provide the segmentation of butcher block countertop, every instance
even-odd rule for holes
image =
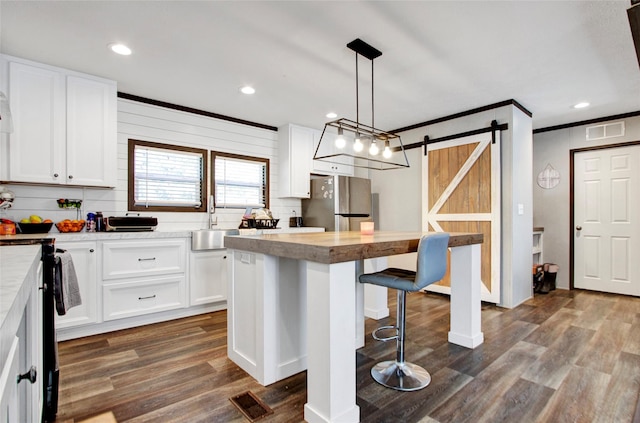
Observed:
[[[267,234],[259,236],[225,236],[225,244],[226,248],[270,255],[329,264],[415,252],[420,238],[429,232],[376,231],[373,235],[364,235],[357,231],[341,232],[306,233],[288,234]],[[450,233],[449,247],[457,247],[474,244],[479,244],[483,242],[483,235],[479,233]]]

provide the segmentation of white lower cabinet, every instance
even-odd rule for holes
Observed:
[[[12,329],[0,335],[3,355],[0,359],[0,423],[11,423],[18,422],[33,423],[41,421],[41,414],[43,397],[42,334],[42,292],[39,288],[42,284],[42,264],[39,252],[23,282],[23,288],[14,303],[14,308],[10,310],[3,323],[3,330]],[[18,306],[21,295],[26,295],[25,302]]]
[[[129,240],[102,242],[102,275],[103,319],[106,321],[187,307],[186,277],[187,247],[186,239],[155,239],[151,240]]]
[[[144,314],[187,307],[185,274],[162,277],[146,278],[120,283],[103,285],[103,306],[104,312],[103,317],[105,321],[136,316]]]
[[[56,328],[65,328],[94,323],[98,322],[98,310],[97,275],[97,263],[98,251],[97,242],[93,241],[86,241],[82,242],[56,242],[56,248],[67,250],[71,255],[76,273],[79,287],[82,304],[67,310],[66,314],[62,316],[56,315]]]
[[[19,341],[18,337],[14,337],[13,341],[11,345],[7,359],[2,368],[2,372],[0,375],[0,423],[9,423],[21,421],[19,411],[18,385],[15,380],[19,374],[19,364],[20,360]]]
[[[190,306],[219,302],[227,300],[227,254],[226,250],[214,250],[212,251],[192,251],[190,257]]]

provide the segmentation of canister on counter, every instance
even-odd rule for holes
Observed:
[[[89,232],[96,232],[96,215],[93,213],[89,213],[87,214],[86,227],[86,231]]]
[[[105,231],[103,216],[102,212],[96,212],[96,231],[99,232]]]

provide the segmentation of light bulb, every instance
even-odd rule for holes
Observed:
[[[369,154],[374,156],[378,154],[379,153],[379,149],[375,141],[372,141],[372,142],[369,149]]]
[[[364,146],[362,142],[361,141],[360,136],[361,135],[357,134],[354,143],[353,148],[355,152],[360,152],[362,151]]]
[[[335,146],[340,149],[344,148],[346,144],[346,141],[343,135],[343,131],[340,127],[338,130],[338,135],[336,139],[335,140]]]
[[[385,140],[385,145],[382,156],[387,159],[391,158],[392,154],[390,147],[388,139],[386,142]]]

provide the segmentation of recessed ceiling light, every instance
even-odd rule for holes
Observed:
[[[326,117],[332,119],[337,117],[337,114],[334,112],[330,112],[326,114]]]
[[[255,93],[255,89],[253,87],[247,86],[245,86],[241,88],[240,91],[245,94],[253,94]]]
[[[587,102],[581,102],[574,105],[573,108],[577,109],[589,107],[588,106],[591,104]]]
[[[121,55],[130,55],[132,52],[130,48],[123,44],[115,43],[111,43],[108,47],[114,52]]]

